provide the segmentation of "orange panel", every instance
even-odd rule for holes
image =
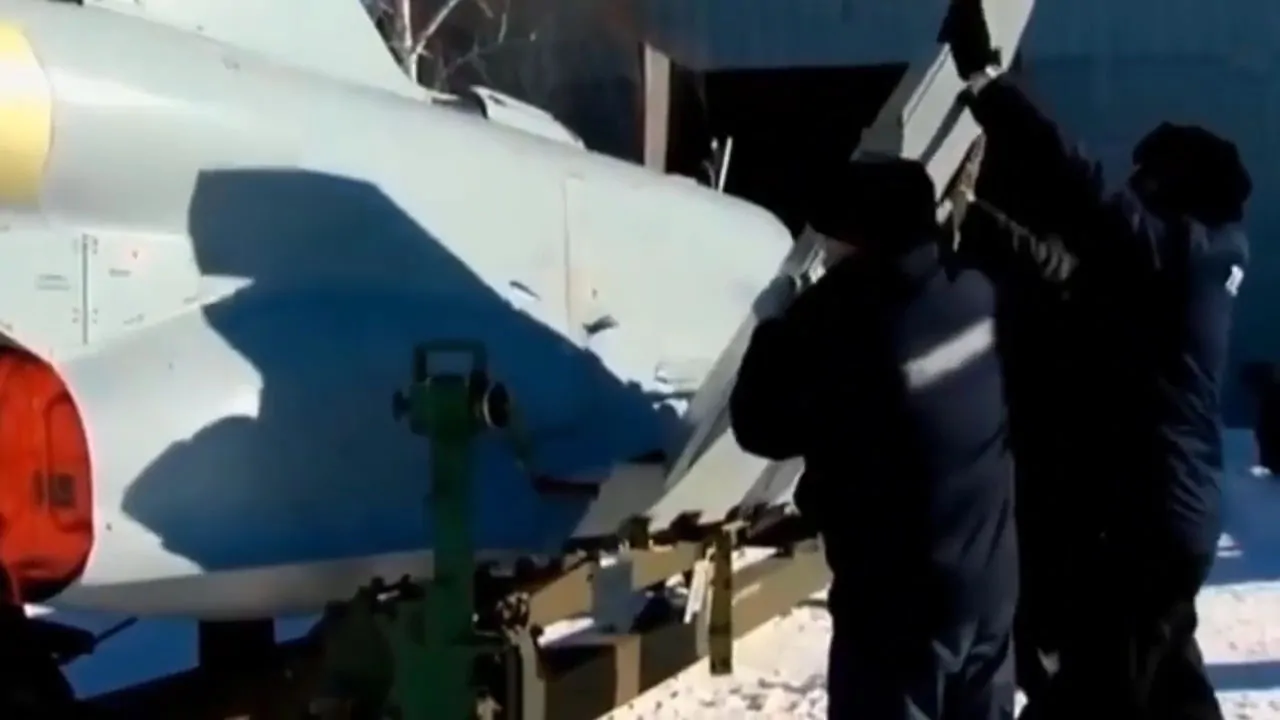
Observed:
[[[86,434],[78,411],[57,372],[41,359],[20,350],[0,349],[0,563],[11,581],[17,598],[24,602],[40,602],[55,595],[80,576],[93,544],[93,511],[91,469]]]

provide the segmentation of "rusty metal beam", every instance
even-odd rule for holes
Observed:
[[[592,720],[628,702],[707,656],[706,629],[702,623],[685,624],[676,618],[646,632],[613,637],[603,645],[551,649],[544,657],[547,708],[544,716],[558,720]],[[734,574],[733,620],[734,637],[739,638],[798,604],[827,585],[831,577],[821,554],[811,547],[788,557],[772,557],[747,567]]]
[[[595,574],[600,571],[594,562],[584,562],[532,591],[530,601],[530,624],[544,627],[558,621],[590,613],[593,609],[593,586]],[[702,553],[703,547],[698,543],[680,543],[669,546],[627,552],[620,561],[629,563],[632,575],[631,586],[635,591],[648,587],[691,569]]]

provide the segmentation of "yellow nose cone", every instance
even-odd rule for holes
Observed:
[[[38,199],[42,179],[52,140],[52,100],[49,82],[22,30],[14,26],[0,23],[0,204],[11,206],[34,205]]]

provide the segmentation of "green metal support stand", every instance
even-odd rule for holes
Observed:
[[[486,614],[485,628],[477,627],[476,587],[477,565],[473,531],[475,482],[471,456],[475,440],[490,429],[504,429],[518,466],[530,473],[532,446],[503,386],[489,380],[486,349],[477,342],[451,341],[425,344],[415,349],[410,387],[392,398],[396,419],[406,419],[413,432],[429,440],[431,451],[430,482],[423,512],[433,528],[434,568],[425,586],[406,577],[391,585],[377,578],[348,601],[331,605],[316,630],[323,644],[322,694],[326,706],[353,720],[474,720],[481,706],[474,670],[478,658],[508,657],[513,648],[521,658],[520,707],[514,707],[507,687],[505,716],[528,720],[541,711],[538,656],[519,613]],[[445,355],[468,361],[469,372],[433,372],[436,358]]]
[[[470,342],[442,342],[419,346],[414,353],[412,384],[406,393],[396,393],[394,407],[397,418],[407,417],[411,430],[431,441],[431,484],[426,507],[434,527],[434,570],[423,599],[421,624],[410,622],[407,632],[391,634],[391,642],[397,668],[389,702],[402,720],[472,720],[475,716],[475,692],[472,682],[472,667],[480,642],[474,632],[474,579],[476,569],[471,456],[473,441],[488,429],[506,426],[510,408],[505,389],[489,380],[484,346]],[[437,355],[470,356],[470,373],[432,373],[428,358]]]

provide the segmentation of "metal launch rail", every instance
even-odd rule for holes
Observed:
[[[729,614],[723,618],[713,617],[714,589],[697,620],[687,624],[677,608],[642,614],[633,627],[603,637],[597,643],[520,651],[533,645],[512,645],[504,666],[507,682],[476,703],[476,716],[512,720],[592,720],[624,704],[707,656],[722,639],[735,639],[799,604],[829,583],[829,574],[815,542],[807,540],[783,545],[777,554],[732,573]],[[200,629],[200,665],[193,669],[93,699],[90,717],[135,720],[288,720],[355,717],[338,709],[320,707],[324,647],[318,636],[275,646],[271,620],[242,623],[203,623]],[[582,559],[566,562],[564,569],[553,577],[527,586],[528,612],[523,625],[529,631],[593,611],[595,562]],[[706,542],[689,541],[628,552],[633,588],[639,590],[661,584],[674,575],[690,572],[705,555]]]
[[[200,624],[199,665],[194,669],[87,701],[88,717],[128,720],[300,720],[307,718],[342,720],[593,720],[708,656],[713,674],[732,673],[732,640],[791,608],[829,583],[829,574],[815,540],[804,535],[794,515],[759,513],[711,526],[689,523],[655,538],[639,526],[613,547],[578,550],[545,567],[526,562],[505,573],[476,563],[472,533],[470,446],[485,432],[506,432],[526,469],[531,452],[506,389],[488,379],[485,348],[467,341],[422,345],[415,351],[410,389],[395,396],[394,412],[431,443],[432,466],[424,506],[434,527],[435,570],[427,582],[374,580],[349,601],[331,606],[306,639],[276,646],[272,621]],[[543,629],[559,621],[597,614],[600,577],[629,573],[625,596],[650,591],[645,608],[622,627],[593,628],[593,643],[538,644]],[[770,556],[734,571],[733,550],[747,545],[772,549]],[[432,355],[468,356],[468,372],[433,373]],[[689,579],[689,607],[683,607],[662,590],[672,577]]]

